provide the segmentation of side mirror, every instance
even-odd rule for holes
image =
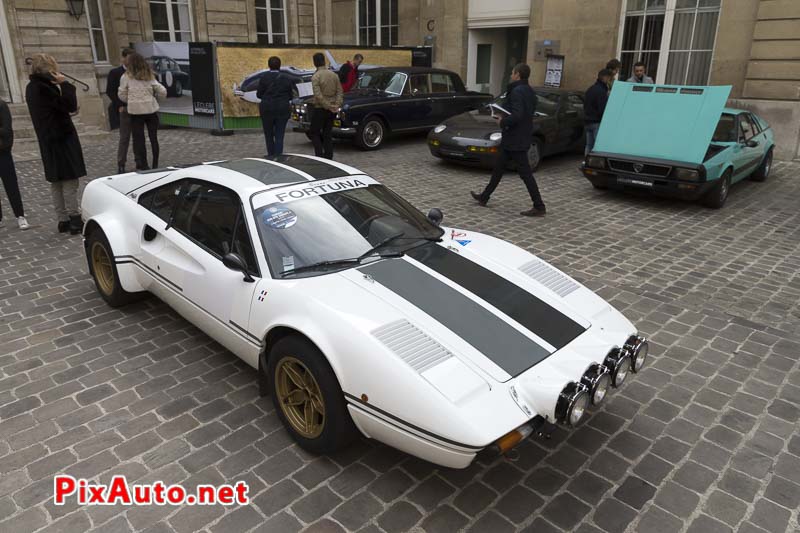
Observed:
[[[757,140],[751,139],[745,143],[747,147],[752,148],[758,147],[759,146],[759,142]]]
[[[443,219],[443,212],[438,208],[431,208],[427,215],[428,220],[436,226],[438,227],[441,223]]]
[[[249,274],[245,260],[240,255],[233,253],[226,253],[222,260],[223,265],[232,270],[235,271],[241,272],[244,276],[243,280],[248,283],[251,283],[255,281]]]

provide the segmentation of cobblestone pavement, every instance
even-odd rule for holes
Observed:
[[[546,160],[537,176],[550,212],[544,220],[517,217],[527,206],[521,181],[509,175],[486,210],[473,205],[467,193],[488,179],[483,171],[442,164],[428,156],[423,137],[401,139],[377,153],[362,152],[337,144],[337,158],[375,175],[423,209],[442,207],[447,223],[496,235],[537,253],[597,291],[633,320],[654,342],[650,367],[626,383],[575,432],[558,431],[550,441],[526,441],[514,455],[460,471],[441,469],[366,440],[336,457],[313,457],[293,445],[278,422],[269,399],[257,396],[256,373],[153,297],[120,311],[108,308],[94,291],[78,237],[56,235],[39,162],[19,163],[31,231],[21,232],[7,219],[0,238],[0,531],[241,531],[457,531],[704,532],[797,531],[800,500],[800,305],[800,184],[798,163],[777,163],[769,182],[734,185],[727,208],[716,212],[697,205],[595,191],[576,171],[577,155]],[[124,472],[129,480],[198,483],[249,482],[253,504],[243,507],[83,507],[52,504],[53,476],[56,472],[103,480]],[[161,133],[163,162],[178,163],[263,154],[262,137],[250,134],[211,138],[206,132],[170,131]],[[92,177],[114,172],[113,141],[85,148]],[[288,140],[289,150],[309,153],[305,139],[293,133]]]

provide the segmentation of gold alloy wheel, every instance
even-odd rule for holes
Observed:
[[[101,291],[109,297],[113,292],[115,283],[113,265],[105,247],[101,242],[93,242],[91,252],[92,265],[95,278]]]
[[[285,356],[278,362],[275,372],[275,389],[282,411],[294,430],[304,437],[310,439],[318,437],[322,433],[325,422],[325,405],[319,385],[310,371],[302,362],[292,356]]]

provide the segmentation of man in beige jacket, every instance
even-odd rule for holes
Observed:
[[[326,68],[324,54],[316,53],[313,57],[314,64],[317,69],[312,78],[312,85],[313,93],[310,129],[309,133],[313,144],[316,156],[333,160],[333,149],[332,132],[333,122],[343,103],[343,91],[338,75]]]

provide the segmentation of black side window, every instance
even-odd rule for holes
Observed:
[[[761,125],[757,119],[752,115],[748,114],[749,119],[752,125],[754,135],[760,134],[762,132]]]
[[[430,75],[431,81],[431,93],[450,93],[455,91],[452,86],[452,82],[448,74],[440,73],[433,73]]]
[[[753,128],[750,122],[748,115],[744,114],[739,115],[740,131],[740,141],[746,141],[752,138],[756,134],[753,132]]]
[[[217,185],[200,182],[190,182],[187,187],[175,215],[173,227],[180,231],[212,253],[220,257],[230,252],[237,216],[240,209],[240,203],[237,196],[230,190]]]
[[[174,182],[154,189],[142,194],[139,198],[139,204],[146,208],[166,222],[168,222],[178,198],[180,194],[181,187],[183,182]]]
[[[429,84],[429,78],[427,74],[415,74],[410,77],[409,83],[412,95],[425,94],[429,94],[430,92],[428,82]]]

